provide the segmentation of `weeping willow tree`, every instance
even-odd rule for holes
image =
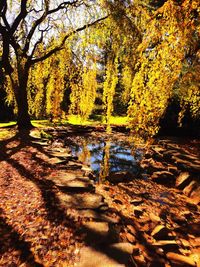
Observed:
[[[61,107],[62,102],[64,97],[64,93],[67,85],[67,81],[69,81],[72,69],[73,69],[72,55],[69,43],[68,41],[62,50],[56,53],[49,58],[43,62],[39,62],[31,68],[30,73],[30,78],[28,84],[28,95],[29,113],[33,116],[37,118],[45,117],[49,117],[53,120],[60,119],[63,115],[63,111]],[[61,34],[60,38],[51,41],[50,45],[55,47],[59,42],[63,34]],[[38,54],[42,54],[46,48],[44,44],[40,44],[40,50],[38,50]]]
[[[177,94],[180,100],[181,108],[182,108],[180,113],[179,114],[179,121],[181,125],[183,117],[189,108],[191,114],[194,119],[196,119],[200,118],[200,75],[199,77],[200,69],[200,55],[199,53],[194,61],[194,62],[189,63],[187,62],[184,70],[182,70],[182,76],[179,82],[176,94]]]
[[[109,59],[106,66],[106,73],[105,80],[103,86],[103,100],[105,107],[105,112],[107,128],[107,131],[110,131],[110,120],[113,110],[113,101],[115,93],[115,91],[118,81],[118,62],[117,58],[113,59],[115,60]]]
[[[174,86],[179,79],[185,57],[189,48],[190,50],[190,39],[195,33],[197,27],[194,27],[194,22],[191,18],[192,12],[197,7],[188,1],[183,1],[182,4],[178,4],[174,1],[166,1],[164,5],[153,13],[150,18],[148,27],[143,37],[142,44],[137,48],[140,54],[138,62],[135,68],[136,72],[131,87],[131,99],[129,105],[128,113],[133,131],[145,137],[155,135],[159,129],[159,121],[167,107],[169,99],[173,96]],[[195,104],[196,105],[198,101],[197,88],[193,83],[192,87],[185,87],[186,93],[183,92],[183,84],[181,84],[185,79],[181,79],[182,82],[179,84],[182,103],[184,103],[185,96],[191,95],[191,89],[194,94]]]
[[[73,79],[70,81],[71,91],[70,99],[71,101],[70,113],[73,114],[77,114],[81,119],[83,121],[87,120],[88,118],[91,114],[93,110],[96,96],[97,83],[96,76],[96,67],[94,64],[93,68],[83,67],[83,69],[80,74],[79,72],[79,77],[78,81]]]

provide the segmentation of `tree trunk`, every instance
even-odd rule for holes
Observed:
[[[16,95],[16,99],[18,110],[17,121],[18,129],[29,129],[33,128],[33,127],[30,120],[30,116],[28,112],[28,106],[27,93],[26,89],[28,89],[23,85],[19,85],[18,92],[17,97]]]
[[[28,112],[28,106],[27,91],[28,77],[29,73],[29,69],[25,64],[23,67],[18,65],[18,83],[14,88],[18,111],[17,121],[18,129],[29,129],[33,128],[32,124],[31,123],[30,116]]]

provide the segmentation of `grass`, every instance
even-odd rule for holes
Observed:
[[[50,122],[47,120],[33,120],[31,121],[33,125],[33,126],[38,128],[41,136],[43,135],[42,130],[46,127],[51,127],[61,125],[66,125],[70,124],[74,125],[93,126],[102,125],[106,125],[105,121],[105,117],[101,115],[96,115],[94,116],[90,119],[83,121],[79,116],[75,115],[68,115],[67,119],[54,122]],[[16,125],[16,121],[9,121],[11,122],[6,122],[0,123],[0,141],[5,140],[12,137],[16,132],[16,130],[12,129],[10,129],[10,127]],[[117,116],[112,116],[110,120],[110,124],[113,125],[121,125],[126,126],[128,125],[128,121],[127,117]]]
[[[75,125],[97,125],[101,124],[104,125],[106,124],[105,119],[105,117],[100,115],[96,115],[96,116],[90,119],[84,121],[78,116],[74,115],[70,115],[65,122],[66,123],[72,124]],[[128,121],[127,117],[117,116],[112,116],[110,120],[110,124],[113,125],[125,125],[125,127],[128,123]]]
[[[90,119],[84,120],[81,119],[80,116],[74,115],[69,115],[66,119],[54,122],[51,122],[47,120],[33,120],[31,121],[34,127],[40,128],[49,127],[57,125],[64,125],[68,124],[77,125],[97,125],[101,124],[105,125],[106,124],[105,119],[105,117],[101,115],[96,115]],[[113,125],[128,125],[128,121],[127,117],[117,116],[112,116],[110,120],[110,124]],[[11,122],[6,122],[0,123],[0,128],[4,128],[16,125],[16,122],[14,121],[9,121]]]
[[[3,127],[8,127],[16,125],[16,122],[15,121],[11,121],[9,122],[4,122],[0,123],[0,128]]]

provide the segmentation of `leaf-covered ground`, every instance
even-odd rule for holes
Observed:
[[[49,182],[44,179],[45,176],[55,170],[55,166],[46,163],[48,157],[39,145],[35,145],[25,138],[16,136],[10,140],[1,143],[0,182],[0,237],[0,266],[69,266],[73,259],[76,243],[76,232],[78,224],[66,216],[65,210],[59,204],[57,197],[57,189]]]

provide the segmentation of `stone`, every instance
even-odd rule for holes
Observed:
[[[80,179],[76,179],[72,180],[63,182],[57,182],[56,185],[63,188],[64,189],[74,191],[93,191],[95,190],[93,185],[91,183],[83,181]]]
[[[175,181],[175,177],[173,173],[166,171],[157,171],[159,172],[154,172],[152,176],[151,177],[152,180],[158,183],[163,184],[165,185],[170,184]]]
[[[183,189],[183,193],[187,196],[191,196],[190,195],[193,189],[195,189],[198,185],[196,181],[192,181],[188,184],[190,185],[188,185]]]
[[[53,165],[58,164],[63,164],[67,163],[67,160],[62,160],[56,157],[54,157],[47,160],[48,163]]]
[[[126,237],[128,241],[128,242],[133,243],[137,240],[136,239],[135,236],[129,233],[126,233]]]
[[[180,174],[176,179],[176,187],[178,187],[180,189],[184,189],[186,185],[187,186],[191,180],[190,175],[188,172],[181,172]]]
[[[178,171],[178,168],[177,167],[172,165],[168,165],[167,168],[167,170],[175,175],[177,175]]]
[[[109,210],[109,207],[107,203],[103,203],[98,209],[100,212],[104,212]]]
[[[149,216],[150,220],[153,222],[160,222],[161,220],[161,218],[153,213],[151,212],[150,211]]]
[[[143,203],[143,201],[142,197],[134,197],[133,201],[132,199],[130,203],[134,205],[135,206],[137,206]]]
[[[73,180],[77,177],[75,173],[69,172],[62,172],[58,171],[57,173],[54,173],[47,177],[46,179],[53,181],[56,185],[63,185],[64,187],[65,183],[66,183]]]
[[[115,224],[119,223],[120,219],[119,216],[115,217],[112,217],[103,213],[101,213],[91,210],[79,210],[77,213],[78,216],[86,218],[94,219],[99,221],[103,221]]]
[[[179,239],[181,245],[185,247],[190,247],[190,242],[182,238]]]
[[[138,218],[144,213],[143,209],[139,207],[134,207],[133,211],[135,216]]]
[[[163,247],[172,248],[170,249],[178,248],[178,245],[176,241],[174,240],[160,240],[155,242],[151,245],[162,247]]]
[[[168,237],[169,232],[169,228],[168,230],[164,225],[157,225],[152,232],[151,235],[153,237],[157,240],[163,240],[163,239]]]
[[[109,248],[114,249],[115,251],[115,249],[120,251],[126,254],[130,254],[131,255],[133,253],[134,247],[131,243],[125,242],[121,242],[119,243],[115,243],[110,245]]]
[[[42,141],[44,140],[39,140],[37,141],[30,141],[34,144],[44,146],[48,146],[48,144],[49,144],[47,140]]]
[[[136,236],[137,235],[137,231],[133,225],[127,225],[127,230],[132,234]]]
[[[115,184],[116,183],[125,182],[130,181],[134,179],[134,175],[132,173],[124,171],[125,172],[117,172],[113,173],[115,172],[108,174],[110,175],[106,177],[106,181],[107,180],[110,182]]]
[[[192,234],[196,236],[199,236],[200,230],[200,224],[198,219],[198,222],[194,222],[187,225],[187,229],[188,233]]]
[[[78,169],[81,169],[82,168],[82,164],[80,163],[79,163],[72,161],[68,161],[67,166],[68,167],[71,169],[76,169],[74,170]]]
[[[200,203],[200,186],[196,186],[198,187],[196,188],[190,193],[190,197],[193,203],[197,205]]]
[[[116,260],[112,257],[110,257],[107,254],[97,250],[91,247],[83,247],[80,251],[80,262],[75,266],[80,267],[125,267],[125,264],[121,264]]]
[[[109,230],[109,226],[107,222],[97,222],[89,221],[91,222],[87,222],[83,223],[83,227],[88,231],[92,233],[92,235],[95,235],[96,234],[100,236],[107,237],[108,235]],[[98,242],[98,239],[97,240]]]
[[[193,247],[200,247],[200,241],[200,237],[196,237],[195,239],[190,239],[190,242]],[[199,249],[199,254],[200,252],[200,248]]]
[[[83,164],[81,168],[83,171],[90,172],[92,171],[91,167],[84,165]]]
[[[193,163],[189,160],[183,160],[177,157],[173,157],[173,158],[178,166],[182,169],[187,171],[199,174],[200,170],[200,165],[198,164]]]
[[[63,205],[64,206],[70,208],[68,207],[79,209],[97,209],[104,204],[102,196],[94,193],[87,193],[89,192],[81,194],[79,193],[70,195],[68,194],[63,194],[58,197]]]
[[[166,267],[167,265],[165,263],[158,260],[154,260],[147,266],[150,267]]]
[[[51,156],[63,159],[64,158],[65,159],[66,158],[70,158],[71,156],[72,155],[66,152],[61,152],[57,151],[59,152],[51,152],[50,154]]]
[[[165,150],[163,147],[159,146],[155,146],[151,149],[156,153],[159,153],[161,156],[162,154]]]
[[[188,264],[186,265],[192,266],[196,266],[196,264],[193,258],[192,260],[192,257],[186,256],[172,252],[168,252],[167,254],[166,252],[166,257],[171,261],[177,263]]]
[[[122,201],[118,199],[114,199],[113,201],[114,203],[122,205],[124,203]]]

